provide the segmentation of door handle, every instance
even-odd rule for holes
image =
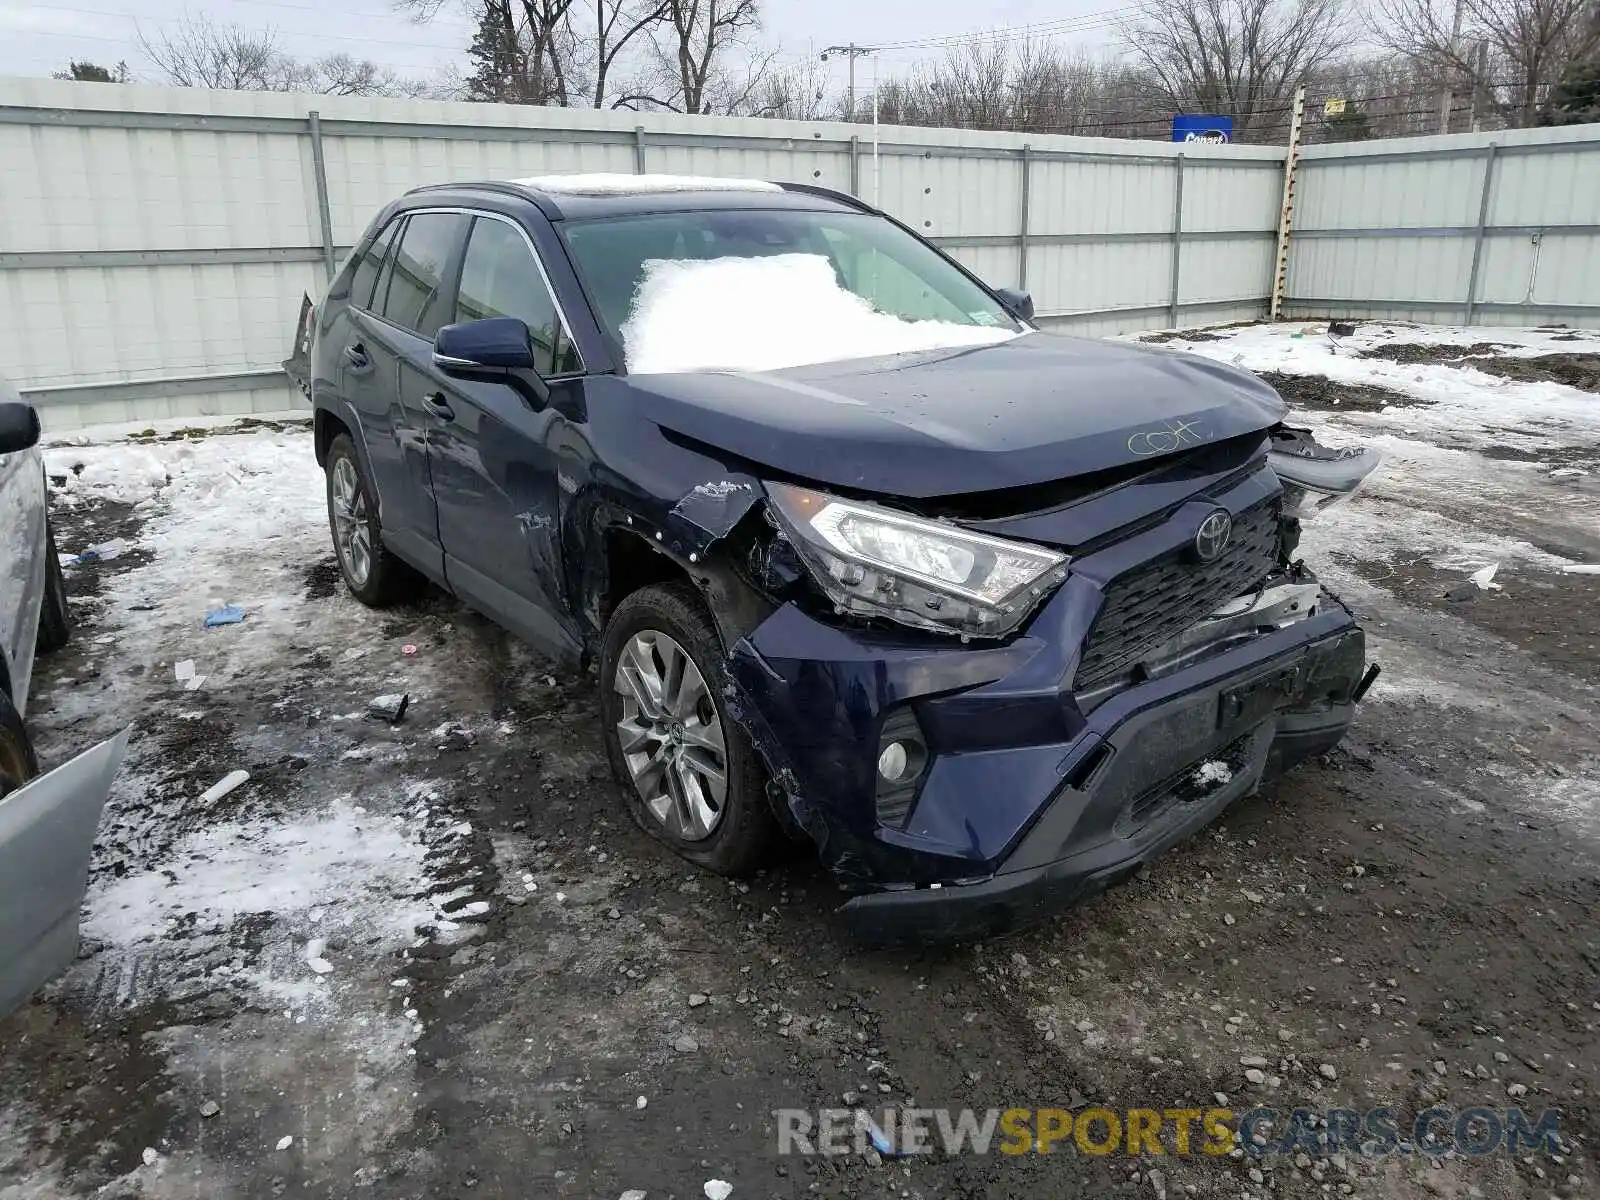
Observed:
[[[370,359],[363,345],[358,341],[345,347],[344,354],[347,361],[353,366],[363,368],[370,364]]]
[[[453,421],[455,416],[453,409],[448,403],[440,391],[422,396],[421,403],[426,411],[441,421]]]

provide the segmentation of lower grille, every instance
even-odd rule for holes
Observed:
[[[1259,585],[1276,566],[1279,542],[1279,506],[1275,499],[1245,511],[1234,520],[1232,536],[1224,553],[1208,564],[1191,561],[1185,548],[1115,577],[1107,586],[1101,611],[1091,631],[1073,687],[1082,692],[1121,680],[1151,651],[1231,600]]]

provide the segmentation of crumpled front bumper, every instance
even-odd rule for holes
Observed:
[[[868,943],[917,943],[999,933],[1032,922],[1116,883],[1201,827],[1265,779],[1337,743],[1351,719],[1365,665],[1364,636],[1344,606],[1327,593],[1317,614],[1083,707],[1062,679],[1049,620],[1006,646],[954,646],[837,628],[785,606],[738,644],[732,656],[736,714],[762,752],[796,822],[817,842],[822,859],[856,896],[841,910],[852,929]],[[910,813],[886,822],[876,803],[879,740],[886,718],[909,708],[932,753]],[[1081,625],[1069,593],[1058,599],[1060,628]]]

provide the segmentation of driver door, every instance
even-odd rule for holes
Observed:
[[[452,589],[544,651],[558,657],[573,657],[580,648],[576,624],[566,601],[561,555],[558,465],[563,447],[583,438],[567,413],[581,411],[581,405],[564,403],[580,385],[581,363],[528,237],[511,218],[481,214],[473,219],[460,269],[458,290],[448,324],[506,315],[522,319],[533,334],[538,372],[551,386],[550,402],[537,404],[505,382],[453,378],[433,366],[430,355],[402,364],[402,402],[426,424],[429,461],[447,579]]]

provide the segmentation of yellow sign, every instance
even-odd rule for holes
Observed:
[[[1346,101],[1342,98],[1329,98],[1324,100],[1323,109],[1324,115],[1330,117],[1344,114],[1346,107]]]

